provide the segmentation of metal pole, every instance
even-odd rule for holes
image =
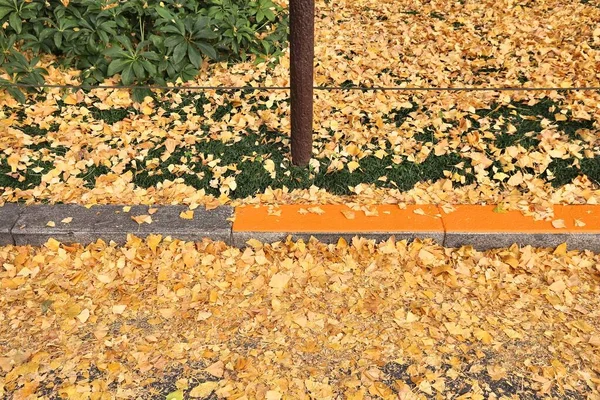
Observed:
[[[293,165],[306,166],[310,160],[312,153],[313,100],[313,87],[314,33],[314,0],[290,0],[289,6],[290,18],[290,44],[291,54],[290,59],[291,113],[291,150]]]

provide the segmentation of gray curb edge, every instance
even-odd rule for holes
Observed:
[[[113,241],[119,244],[125,244],[128,233],[142,238],[152,234],[158,234],[188,241],[199,241],[205,238],[232,243],[232,224],[229,219],[233,216],[233,208],[228,206],[219,207],[208,211],[203,208],[194,209],[193,219],[184,219],[180,217],[180,212],[189,210],[188,206],[149,206],[141,205],[131,206],[129,211],[124,211],[124,205],[95,205],[89,208],[83,206],[70,204],[60,205],[37,205],[25,206],[6,203],[0,210],[0,245],[12,244],[41,246],[51,238],[66,243],[90,244],[101,238],[106,242]],[[139,224],[131,218],[149,214],[153,222]],[[70,222],[61,222],[66,218],[70,218]],[[153,213],[148,212],[154,207]]]
[[[154,233],[186,241],[199,241],[205,238],[221,241],[239,247],[245,247],[247,241],[252,238],[264,242],[284,241],[289,234],[294,239],[308,239],[312,236],[325,243],[336,243],[341,236],[349,242],[356,236],[382,241],[394,236],[397,240],[432,239],[445,247],[454,248],[469,245],[478,250],[508,247],[515,243],[521,246],[530,245],[536,247],[554,247],[566,241],[569,249],[589,250],[600,254],[600,234],[569,234],[561,233],[551,234],[523,233],[509,234],[498,232],[481,233],[409,232],[304,233],[268,232],[234,232],[231,220],[234,213],[234,207],[224,206],[208,211],[201,207],[194,210],[193,219],[180,219],[180,212],[190,209],[186,206],[163,205],[157,206],[135,205],[126,213],[123,205],[95,205],[89,208],[75,204],[53,205],[18,205],[11,202],[0,207],[0,245],[42,245],[52,238],[64,243],[80,243],[85,245],[101,239],[107,242],[113,241],[118,244],[125,244],[128,233],[142,238]],[[152,222],[139,224],[131,218],[148,214],[150,208],[155,208],[155,212],[151,214]],[[73,219],[68,223],[60,222],[69,217]],[[49,226],[48,222],[53,222],[55,226]]]

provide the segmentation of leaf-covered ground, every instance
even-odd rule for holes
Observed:
[[[528,211],[561,203],[596,204],[600,198],[600,93],[596,91],[570,92],[427,92],[317,91],[315,95],[315,146],[310,171],[292,167],[289,162],[289,104],[287,91],[201,92],[160,93],[143,104],[134,104],[127,90],[110,90],[70,93],[51,88],[22,107],[0,92],[0,201],[111,203],[180,203],[189,204],[329,202],[355,202],[498,203]],[[449,2],[367,1],[317,2],[316,84],[351,86],[508,86],[543,87],[599,86],[600,34],[600,7],[594,1],[472,1]],[[289,56],[273,64],[205,65],[197,85],[288,85]],[[57,70],[48,59],[51,83],[77,83],[77,72]]]
[[[105,399],[114,398],[179,399],[183,398],[406,399],[509,399],[596,399],[600,388],[600,255],[569,250],[563,244],[555,249],[512,248],[478,252],[467,246],[452,250],[427,241],[389,241],[378,244],[361,238],[328,246],[317,241],[264,244],[251,240],[249,248],[239,249],[206,240],[195,244],[153,236],[143,240],[131,236],[124,247],[98,242],[88,246],[61,244],[51,239],[44,247],[0,247],[0,397],[4,399]]]

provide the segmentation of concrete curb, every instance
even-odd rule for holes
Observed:
[[[239,248],[252,238],[265,242],[284,240],[289,234],[294,239],[307,239],[312,236],[325,243],[336,243],[341,236],[348,241],[357,236],[379,241],[386,240],[393,236],[399,240],[405,239],[410,240],[417,238],[430,238],[442,244],[444,240],[444,228],[440,219],[430,217],[438,213],[437,207],[429,205],[411,206],[402,211],[398,206],[382,205],[363,211],[355,212],[345,206],[327,205],[316,206],[296,205],[287,205],[276,208],[268,207],[240,207],[236,209],[236,216],[232,231],[233,244]],[[405,211],[418,209],[423,210],[423,215]]]
[[[537,221],[518,212],[498,213],[493,211],[496,206],[456,206],[454,212],[446,213],[441,208],[433,205],[412,205],[402,209],[396,205],[382,205],[354,210],[342,205],[329,205],[248,206],[236,208],[225,206],[209,211],[199,207],[186,220],[179,215],[189,208],[185,206],[145,206],[99,205],[88,207],[77,205],[25,205],[7,204],[0,206],[0,245],[42,245],[52,238],[65,243],[89,244],[99,239],[124,244],[129,233],[141,237],[158,234],[188,241],[198,241],[204,238],[221,241],[243,248],[248,240],[255,239],[264,242],[284,241],[287,237],[308,240],[311,236],[325,243],[335,243],[342,237],[349,241],[355,236],[382,241],[394,236],[398,240],[431,239],[447,247],[470,245],[479,250],[507,247],[515,243],[537,247],[553,247],[566,242],[569,249],[590,250],[600,254],[600,206],[592,205],[554,206],[555,221],[560,220],[559,229],[550,221]],[[151,223],[137,223],[132,217],[151,218]]]
[[[191,219],[180,218],[180,212],[188,210],[187,206],[164,206],[152,207],[140,205],[130,207],[129,211],[124,211],[124,206],[110,205],[97,205],[89,208],[77,205],[45,205],[17,206],[8,204],[0,208],[0,240],[3,244],[30,245],[43,245],[50,237],[65,243],[75,243],[88,244],[100,239],[107,242],[112,241],[121,244],[125,243],[129,233],[141,237],[145,237],[151,234],[160,234],[187,241],[198,241],[205,238],[232,243],[230,218],[233,214],[233,208],[227,206],[208,211],[200,208],[195,210]],[[131,218],[146,216],[151,218],[151,223],[138,223]],[[11,226],[7,235],[6,231],[7,226]]]
[[[0,245],[7,245],[14,244],[14,240],[12,234],[12,230],[21,214],[23,207],[16,204],[12,204],[8,203],[1,207],[0,208]]]
[[[537,247],[553,247],[566,242],[569,249],[590,250],[600,254],[600,205],[558,205],[554,207],[555,218],[551,221],[538,221],[517,211],[495,212],[496,206],[457,205],[453,211],[446,213],[442,207],[430,205],[410,205],[402,209],[397,206],[384,205],[365,207],[355,211],[344,205],[325,205],[316,207],[308,205],[287,205],[278,207],[254,207],[250,206],[237,208],[232,233],[234,246],[242,246],[250,237],[266,242],[280,240],[290,234],[294,238],[313,236],[326,243],[335,243],[341,236],[347,239],[355,235],[384,241],[393,235],[397,239],[431,238],[446,247],[457,247],[469,245],[478,250],[508,247],[515,243]]]

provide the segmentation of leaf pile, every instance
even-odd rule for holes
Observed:
[[[547,208],[554,204],[597,204],[600,199],[600,140],[597,134],[600,117],[600,94],[596,91],[568,92],[422,92],[316,91],[314,159],[308,172],[297,171],[289,165],[289,104],[287,91],[255,91],[157,92],[142,103],[135,103],[127,91],[109,90],[69,93],[51,89],[21,107],[8,94],[0,94],[0,125],[5,131],[0,140],[0,188],[4,188],[0,201],[112,203],[180,203],[189,204],[329,202],[348,202],[505,203],[513,209]],[[412,2],[364,1],[317,2],[316,84],[351,86],[506,86],[545,87],[598,86],[597,60],[600,56],[600,9],[591,3],[556,1],[518,3],[509,1],[430,2],[416,8]],[[277,63],[203,64],[196,85],[289,86],[289,56],[286,52]],[[82,80],[77,71],[57,70],[47,58],[48,82],[76,84]]]
[[[206,240],[195,244],[152,235],[144,240],[131,236],[123,248],[99,241],[86,247],[49,241],[42,247],[0,247],[0,396],[17,399],[38,398],[174,398],[257,398],[280,399],[284,395],[300,399],[453,398],[458,395],[474,399],[506,396],[516,398],[548,397],[581,399],[600,391],[600,269],[600,256],[589,252],[569,251],[564,244],[553,250],[514,246],[480,253],[467,246],[459,249],[444,248],[428,240],[375,242],[359,238],[329,246],[313,240],[264,244],[253,240],[242,250]]]

